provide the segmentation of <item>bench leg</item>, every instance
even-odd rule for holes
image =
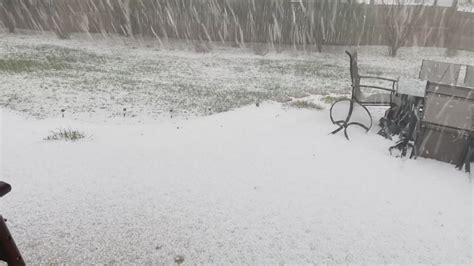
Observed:
[[[351,140],[350,139],[348,135],[347,128],[352,125],[355,125],[361,127],[367,131],[365,132],[369,132],[369,131],[372,126],[373,120],[372,116],[367,108],[356,101],[354,100],[342,100],[335,102],[331,107],[330,112],[330,116],[332,123],[339,126],[339,127],[330,133],[331,134],[335,134],[343,130],[345,136],[347,140]],[[368,115],[370,122],[369,126],[363,125],[362,123],[356,122],[350,122],[354,110],[354,106],[355,104],[359,104],[365,111]],[[347,116],[346,116],[345,120],[341,120],[335,121],[334,117],[333,116],[333,109],[336,104],[340,102],[345,102],[343,101],[348,101],[349,103],[349,108]]]

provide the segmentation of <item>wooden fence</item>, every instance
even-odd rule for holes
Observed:
[[[474,13],[460,12],[451,8],[427,6],[393,6],[358,4],[346,4],[333,0],[304,0],[302,5],[292,3],[288,0],[0,0],[0,19],[6,26],[13,24],[17,28],[37,30],[54,30],[66,32],[116,33],[131,36],[151,36],[162,39],[173,38],[192,40],[233,42],[237,44],[252,42],[262,42],[274,45],[291,44],[299,47],[311,46],[320,48],[322,44],[341,45],[389,45],[395,41],[400,46],[446,47],[454,49],[474,51]]]

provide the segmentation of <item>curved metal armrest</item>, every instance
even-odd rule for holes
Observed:
[[[357,88],[370,88],[382,90],[387,91],[393,93],[397,91],[395,89],[391,89],[383,87],[372,85],[360,85],[358,86],[354,86]]]
[[[400,80],[391,78],[376,76],[362,76],[361,74],[360,78],[373,79],[385,80],[386,81],[397,82]]]

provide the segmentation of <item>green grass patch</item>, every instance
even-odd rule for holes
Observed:
[[[294,101],[289,103],[289,106],[296,108],[303,109],[319,110],[323,110],[324,109],[322,106],[312,102],[306,101]]]
[[[20,52],[12,53],[6,58],[0,58],[0,72],[19,73],[25,73],[39,71],[57,71],[61,70],[96,66],[100,63],[105,62],[105,57],[84,51],[59,47],[46,45],[43,45],[32,48],[25,46],[17,46],[20,48]]]
[[[337,101],[342,100],[347,100],[351,99],[347,96],[331,96],[329,95],[322,98],[322,99],[325,103],[330,104],[331,104]]]
[[[66,64],[56,60],[38,60],[18,58],[11,58],[7,59],[0,59],[0,72],[9,72],[16,73],[29,72],[43,70],[61,70],[67,68]]]
[[[41,45],[34,48],[35,51],[30,56],[44,56],[51,61],[55,61],[59,60],[63,62],[73,63],[80,62],[88,62],[101,61],[105,61],[105,57],[94,53],[83,50],[61,47],[50,45]]]
[[[311,61],[303,61],[301,62],[297,62],[294,66],[294,70],[295,74],[305,76],[319,76],[323,69],[321,65],[319,63]]]
[[[82,132],[78,130],[72,129],[59,129],[55,131],[51,131],[50,135],[45,138],[45,140],[52,141],[60,141],[58,140],[67,141],[77,141],[81,139],[85,138],[85,134]]]

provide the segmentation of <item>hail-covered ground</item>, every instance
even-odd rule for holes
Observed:
[[[291,47],[280,53],[271,51],[264,56],[261,47],[250,44],[244,49],[215,44],[211,49],[174,42],[165,44],[150,40],[133,41],[128,38],[93,36],[79,36],[72,40],[57,40],[54,35],[12,35],[0,33],[0,105],[38,117],[58,117],[63,109],[69,117],[90,119],[99,117],[110,118],[123,115],[124,107],[131,116],[148,117],[156,119],[169,114],[171,110],[177,115],[189,117],[214,112],[221,112],[267,100],[285,101],[289,97],[302,97],[307,95],[350,94],[348,59],[344,52],[345,47],[325,47],[325,53],[292,52]],[[474,53],[461,52],[454,58],[444,58],[445,49],[401,49],[399,57],[389,58],[385,47],[360,48],[359,62],[362,74],[379,75],[396,78],[417,78],[423,58],[469,64],[474,64]]]
[[[13,184],[13,191],[0,201],[0,208],[28,264],[82,263],[103,264],[171,264],[182,258],[185,264],[242,264],[375,263],[472,264],[473,217],[472,185],[468,174],[457,170],[451,165],[421,158],[413,160],[391,156],[387,148],[394,143],[377,135],[377,127],[367,134],[354,129],[350,143],[340,135],[327,135],[334,129],[328,118],[328,104],[337,96],[348,95],[348,63],[342,48],[325,47],[325,53],[271,52],[262,57],[258,50],[216,46],[205,53],[199,53],[187,46],[179,47],[147,41],[131,41],[119,38],[98,40],[84,38],[58,41],[49,35],[0,35],[0,124],[1,128],[0,179]],[[398,58],[386,58],[384,48],[360,48],[361,71],[368,74],[412,78],[416,77],[422,58],[473,64],[473,54],[462,52],[451,58],[444,58],[444,51],[435,49],[402,49]],[[75,141],[51,140],[76,130],[86,137]]]

